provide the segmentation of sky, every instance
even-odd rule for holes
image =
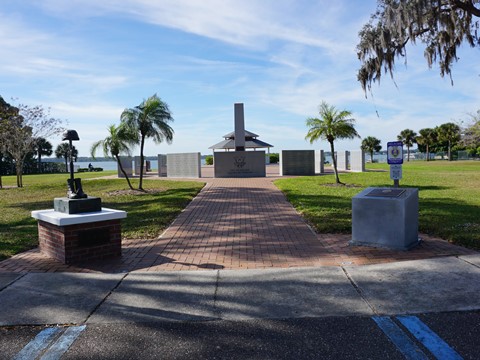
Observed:
[[[394,141],[401,130],[409,128],[415,131],[453,121],[468,120],[468,114],[480,110],[479,49],[463,48],[459,51],[459,61],[453,65],[453,87],[449,78],[440,78],[438,66],[428,68],[421,45],[407,47],[407,64],[401,59],[396,63],[395,82],[387,75],[366,96],[356,78],[360,63],[356,54],[359,31],[376,9],[376,1],[370,0],[125,0],[121,1],[107,0],[2,0],[0,12],[0,95],[11,104],[43,105],[51,110],[51,115],[69,122],[67,128],[77,130],[81,140],[74,143],[81,156],[89,156],[92,143],[106,138],[109,124],[119,124],[122,110],[134,107],[153,94],[157,94],[170,108],[174,121],[171,125],[175,132],[173,144],[146,142],[145,155],[188,152],[212,153],[208,148],[234,129],[234,103],[244,103],[246,129],[259,135],[260,139],[275,146],[271,151],[310,149],[330,150],[327,142],[321,140],[311,144],[305,140],[307,117],[318,117],[318,107],[323,100],[341,110],[349,110],[356,121],[356,128],[361,137],[373,136],[380,139],[385,150],[388,141]],[[336,141],[337,150],[358,150],[362,139]],[[61,143],[61,136],[49,138],[54,147]],[[132,153],[138,155],[138,147]]]

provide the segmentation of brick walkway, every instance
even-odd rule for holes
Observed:
[[[15,256],[0,263],[0,272],[114,272],[215,269],[251,269],[279,267],[358,265],[429,258],[443,256],[471,254],[475,251],[452,245],[445,241],[421,235],[423,240],[419,246],[409,251],[396,251],[348,245],[351,235],[315,234],[285,199],[283,195],[272,183],[273,177],[249,179],[203,179],[209,182],[202,191],[177,218],[159,239],[123,240],[123,257],[119,259],[74,266],[64,265],[45,257],[36,249]]]

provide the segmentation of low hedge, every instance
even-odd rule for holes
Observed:
[[[90,170],[89,168],[79,168],[77,172],[81,173],[82,172],[91,172],[89,171],[96,172],[102,172],[104,169],[100,167],[95,167]]]

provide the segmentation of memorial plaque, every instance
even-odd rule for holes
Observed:
[[[364,196],[379,197],[383,197],[394,198],[398,197],[404,193],[406,191],[403,189],[384,189],[378,188],[371,191]]]
[[[280,153],[280,157],[279,172],[280,176],[291,175],[315,175],[315,154],[314,150],[282,150]]]
[[[98,228],[78,231],[78,247],[89,247],[101,245],[106,244],[110,242],[110,230],[107,226],[103,228]]]
[[[236,178],[259,177],[266,177],[265,156],[265,151],[239,151],[234,152],[214,152],[214,178],[226,178],[231,177]]]
[[[198,151],[197,153],[187,153],[167,154],[166,159],[167,177],[172,178],[201,178],[201,155]]]
[[[102,207],[101,198],[97,197],[92,197],[88,197],[83,199],[56,198],[54,200],[54,210],[62,213],[71,214],[75,214],[91,212],[98,212],[102,211]]]

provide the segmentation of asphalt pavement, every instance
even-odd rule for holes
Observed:
[[[480,351],[478,344],[478,328],[480,314],[480,254],[361,266],[342,266],[255,270],[223,270],[140,272],[114,274],[58,273],[0,274],[0,359],[120,359],[143,358],[178,359],[338,359],[475,359]]]

